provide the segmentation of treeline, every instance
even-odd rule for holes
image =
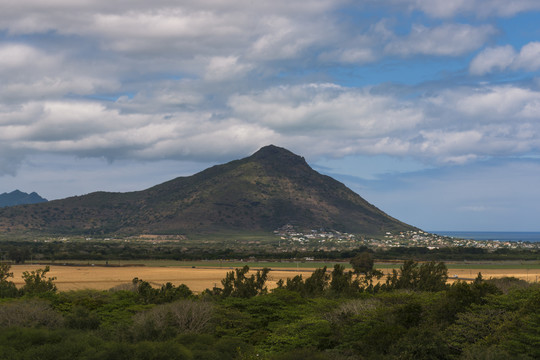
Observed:
[[[434,262],[419,264],[410,259],[385,279],[373,268],[373,259],[369,253],[362,253],[351,260],[352,270],[346,270],[339,264],[330,272],[323,268],[304,278],[300,276],[281,281],[276,289],[268,290],[269,269],[250,272],[248,267],[230,271],[217,287],[196,295],[183,285],[166,284],[156,289],[142,279],[107,291],[79,291],[57,292],[53,278],[48,278],[46,269],[26,275],[34,291],[20,289],[15,293],[0,292],[0,359],[168,359],[268,359],[272,360],[333,359],[539,359],[540,352],[540,287],[514,278],[483,280],[480,274],[473,283],[458,282],[448,285],[446,265]],[[12,289],[9,265],[3,265],[0,280],[0,289]]]
[[[85,241],[69,242],[57,241],[47,242],[13,241],[5,240],[0,243],[0,260],[10,260],[16,263],[21,263],[30,259],[51,261],[74,260],[84,261],[89,260],[147,260],[152,259],[175,260],[198,260],[205,259],[209,260],[249,258],[282,260],[297,259],[308,257],[318,260],[347,260],[364,251],[370,252],[379,260],[400,260],[413,259],[417,261],[435,261],[512,260],[516,261],[533,260],[540,260],[540,252],[536,250],[500,249],[494,251],[478,248],[457,247],[436,249],[430,250],[424,247],[403,247],[375,251],[366,247],[345,251],[309,251],[273,252],[263,251],[252,245],[248,249],[228,247],[221,244],[213,248],[211,244],[191,245],[168,243],[156,245],[145,243],[128,243],[117,241]]]

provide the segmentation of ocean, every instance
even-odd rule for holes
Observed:
[[[468,231],[430,231],[431,233],[459,238],[478,240],[488,240],[511,241],[538,242],[540,242],[540,232],[490,232]]]

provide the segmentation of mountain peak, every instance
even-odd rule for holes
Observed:
[[[268,145],[263,147],[253,154],[250,158],[263,162],[268,163],[272,163],[286,165],[308,165],[303,157],[299,156],[284,148],[273,145]]]
[[[15,190],[10,193],[6,193],[0,194],[0,207],[14,206],[17,205],[33,204],[42,202],[46,202],[47,200],[38,195],[35,191],[29,194],[19,190]]]
[[[287,149],[270,144],[261,148],[251,156],[256,157],[260,158],[272,156],[289,155],[295,155]]]

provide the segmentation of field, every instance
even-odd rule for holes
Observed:
[[[108,267],[98,262],[75,265],[52,265],[48,276],[56,278],[55,283],[60,291],[87,289],[106,290],[119,285],[131,283],[132,279],[136,277],[157,286],[170,282],[175,285],[184,284],[194,291],[199,292],[215,286],[221,286],[220,282],[228,271],[248,264],[252,270],[267,267],[271,268],[268,284],[270,288],[275,287],[275,283],[280,279],[284,279],[300,274],[307,278],[315,268],[326,266],[332,268],[334,263],[310,262],[296,262],[286,263],[282,262],[254,263],[216,261],[212,262],[147,261],[143,263],[133,263],[129,264],[120,262],[110,263]],[[493,262],[491,263],[448,263],[450,282],[456,279],[473,280],[480,271],[484,278],[511,276],[532,282],[538,282],[540,275],[540,262],[517,263]],[[11,270],[14,274],[14,283],[20,287],[23,283],[21,276],[24,271],[31,271],[45,266],[43,265],[13,265]],[[400,263],[382,263],[375,266],[386,274],[399,267]]]

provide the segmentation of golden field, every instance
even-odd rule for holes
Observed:
[[[215,286],[221,287],[221,281],[232,268],[178,267],[124,266],[120,267],[90,266],[70,266],[52,265],[47,277],[56,277],[55,283],[60,291],[78,290],[85,289],[106,290],[122,284],[130,284],[135,277],[147,281],[157,287],[170,281],[175,285],[186,284],[192,291],[199,292]],[[467,280],[475,278],[479,271],[485,279],[508,276],[512,276],[533,282],[540,280],[540,269],[489,269],[476,268],[449,269],[450,281],[454,281],[456,274],[458,279],[463,279]],[[268,284],[269,288],[273,288],[278,280],[293,277],[298,274],[308,277],[314,269],[278,268],[270,272]],[[13,280],[17,286],[22,286],[23,282],[21,276],[24,271],[30,271],[45,267],[41,265],[12,265],[11,270],[14,274]],[[379,268],[386,274],[393,271],[389,268]]]

